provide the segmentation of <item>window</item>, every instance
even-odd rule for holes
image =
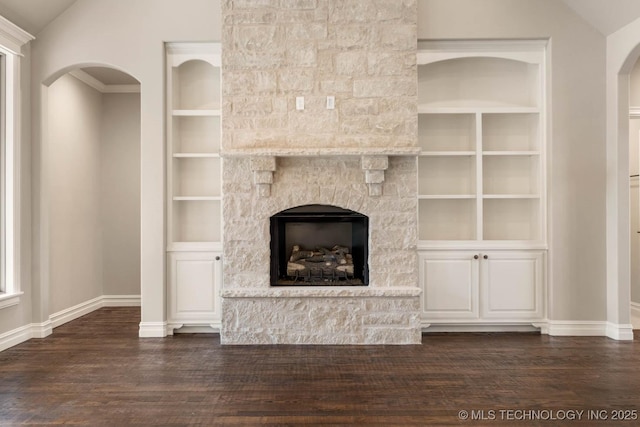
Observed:
[[[0,16],[0,308],[6,307],[17,304],[22,293],[20,289],[19,267],[20,241],[19,235],[20,223],[20,115],[21,110],[20,95],[20,62],[22,45],[33,39],[33,37],[5,19]]]

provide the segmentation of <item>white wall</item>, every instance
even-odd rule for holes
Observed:
[[[50,311],[54,313],[102,295],[102,243],[100,201],[100,132],[102,95],[70,75],[64,75],[50,86],[49,95],[48,145],[50,156],[50,166],[47,180],[50,192],[49,204],[50,224]]]
[[[561,2],[553,0],[518,1],[506,0],[419,0],[418,36],[422,39],[455,38],[551,38],[551,85],[550,184],[550,257],[549,318],[553,320],[604,320],[606,316],[605,297],[605,107],[605,39]]]
[[[50,309],[53,314],[103,295],[140,295],[140,94],[102,94],[66,73],[52,84],[48,92],[48,142],[49,154],[48,185],[49,189]]]
[[[33,160],[36,167],[34,189],[34,245],[39,248],[41,239],[47,240],[46,214],[41,216],[41,199],[47,195],[38,172],[46,164],[47,153],[40,127],[42,95],[46,96],[46,90],[41,90],[41,85],[47,85],[63,72],[79,64],[110,65],[128,72],[141,82],[141,217],[145,219],[141,224],[141,278],[142,312],[141,335],[162,336],[166,333],[163,325],[165,315],[164,163],[164,41],[220,41],[221,26],[220,17],[220,2],[216,0],[79,0],[44,30],[33,43],[32,85],[35,89],[32,98],[32,117],[34,144]],[[34,320],[46,319],[50,313],[46,298],[40,297],[48,292],[46,253],[37,261],[39,265],[34,270],[34,289],[39,293],[34,299]]]
[[[101,184],[102,265],[103,295],[140,295],[140,94],[103,94],[102,99],[101,148],[100,156]]]

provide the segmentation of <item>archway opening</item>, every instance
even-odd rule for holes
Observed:
[[[75,68],[60,76],[45,88],[46,95],[43,99],[43,152],[42,191],[44,195],[42,212],[46,217],[45,255],[47,259],[48,305],[53,328],[95,308],[106,306],[140,305],[140,83],[127,73],[109,67],[91,66]]]

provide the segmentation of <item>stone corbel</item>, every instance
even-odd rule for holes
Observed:
[[[365,183],[367,184],[370,196],[381,196],[383,193],[383,184],[385,177],[385,172],[388,168],[388,156],[384,155],[363,155],[361,158],[362,168],[365,172]]]
[[[271,185],[273,182],[273,172],[276,171],[276,156],[254,156],[250,158],[250,167],[253,174],[254,183],[257,189],[259,197],[264,198],[269,197],[271,192]]]

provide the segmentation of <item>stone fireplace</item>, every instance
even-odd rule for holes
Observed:
[[[416,30],[417,8],[415,0],[357,1],[324,0],[223,1],[223,224],[222,342],[226,344],[414,344],[421,343],[417,251],[417,111]],[[274,248],[288,252],[293,243],[273,234],[274,218],[297,216],[298,225],[308,206],[319,208],[325,224],[336,223],[330,215],[353,213],[352,226],[332,231],[340,235],[352,233],[345,241],[298,244],[324,248],[303,248],[299,250],[336,251],[336,262],[347,254],[339,247],[349,247],[354,273],[362,283],[311,281],[275,286],[287,264],[271,257]],[[335,108],[327,108],[327,96],[335,97]],[[296,108],[296,97],[304,97],[304,109]],[[363,237],[363,221],[368,225]],[[361,236],[365,242],[353,244]]]

